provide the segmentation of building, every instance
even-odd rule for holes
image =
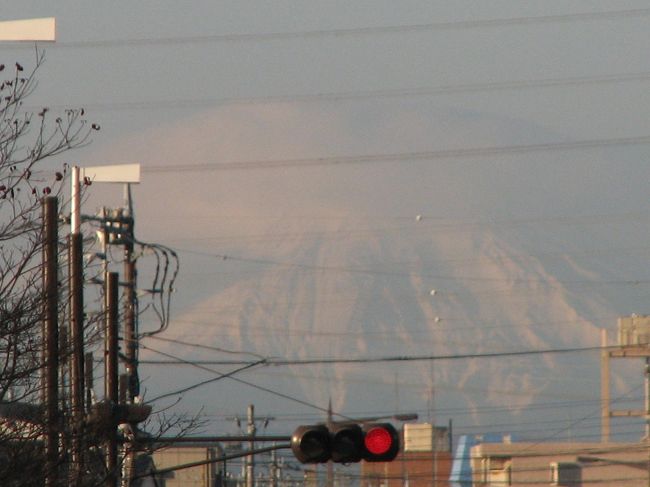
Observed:
[[[222,463],[214,462],[187,468],[176,470],[157,477],[155,485],[159,487],[216,487],[222,485]],[[175,445],[177,446],[164,448],[155,451],[152,456],[155,469],[160,470],[186,464],[214,460],[222,456],[222,450],[217,446]]]
[[[504,487],[508,486],[529,487],[544,485],[578,487],[596,485],[631,487],[647,486],[649,481],[649,445],[645,443],[487,443],[471,447],[472,481],[473,487]]]

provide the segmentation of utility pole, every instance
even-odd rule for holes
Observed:
[[[124,184],[127,210],[118,212],[117,221],[112,221],[111,230],[119,230],[124,248],[124,279],[126,283],[124,293],[124,332],[123,336],[126,377],[123,393],[121,398],[118,374],[118,300],[119,286],[117,274],[108,273],[107,251],[114,233],[109,231],[108,219],[113,216],[104,207],[101,211],[100,217],[102,224],[103,239],[102,246],[104,274],[106,323],[105,330],[105,399],[112,408],[120,403],[134,404],[139,392],[137,376],[137,308],[135,263],[133,257],[133,215],[130,185],[140,183],[140,164],[127,164],[123,165],[108,165],[80,168],[74,166],[72,176],[72,202],[73,208],[71,221],[73,230],[78,227],[81,218],[80,203],[73,195],[79,192],[80,180],[88,180],[97,183],[113,183]],[[117,432],[115,426],[110,426],[106,458],[109,475],[109,485],[117,485],[119,476],[117,470],[118,461]],[[92,383],[92,357],[87,358],[86,367],[88,374],[86,378],[86,406],[90,406]],[[133,471],[133,455],[129,454],[123,459],[124,473],[123,485],[130,486],[130,478]],[[131,444],[127,441],[125,451],[132,451]],[[75,214],[78,220],[75,225]],[[84,391],[82,382],[80,386]]]
[[[123,234],[124,258],[124,337],[125,359],[125,394],[121,401],[127,404],[134,404],[139,393],[139,383],[137,358],[138,354],[137,305],[136,289],[137,285],[137,274],[135,261],[133,257],[134,243],[134,225],[133,208],[130,183],[125,183],[124,188],[126,209],[121,213],[122,225],[125,230]],[[131,441],[125,443],[123,486],[128,487],[131,483],[131,477],[134,471],[134,454]]]
[[[248,418],[247,428],[247,432],[250,438],[249,445],[249,450],[252,452],[255,448],[254,438],[256,431],[254,412],[254,405],[249,405],[247,414]],[[246,487],[254,487],[255,455],[250,455],[246,457]]]
[[[117,273],[111,272],[106,275],[106,289],[105,294],[107,315],[106,317],[104,357],[105,373],[105,386],[104,397],[111,408],[118,404],[118,277]],[[116,425],[111,423],[106,425],[108,429],[106,450],[107,487],[118,487],[118,463],[117,430]]]
[[[334,481],[334,465],[331,460],[327,462],[326,469],[326,487],[333,487]],[[328,403],[327,416],[327,425],[329,429],[333,424],[333,414],[331,396]]]
[[[51,487],[57,485],[59,478],[59,431],[60,427],[58,385],[59,359],[58,300],[58,203],[56,197],[46,197],[43,201],[43,263],[44,312],[43,333],[44,348],[42,359],[43,402],[45,409],[45,487]]]
[[[650,357],[646,357],[645,360],[644,379],[645,399],[645,440],[648,445],[648,476],[647,483],[648,487],[650,487]]]
[[[277,450],[273,450],[271,453],[270,479],[270,487],[278,487],[279,473],[278,461],[277,456]],[[274,446],[277,446],[277,443],[274,443]]]
[[[132,404],[139,393],[137,370],[137,300],[136,294],[137,276],[135,262],[133,258],[134,242],[134,222],[133,207],[130,184],[126,183],[124,188],[126,209],[122,214],[123,226],[127,227],[124,233],[124,274],[125,286],[124,291],[125,311],[124,315],[125,355],[126,359],[125,364],[128,384],[127,389],[127,402]]]

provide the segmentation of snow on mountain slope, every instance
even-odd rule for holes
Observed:
[[[396,227],[377,229],[358,220],[344,220],[318,231],[282,229],[291,238],[279,239],[263,253],[253,248],[221,261],[238,266],[242,272],[222,276],[228,283],[223,290],[203,300],[175,320],[168,335],[203,345],[285,359],[403,357],[466,355],[561,348],[598,346],[600,327],[615,328],[614,309],[597,284],[607,278],[558,253],[553,264],[563,270],[561,278],[548,270],[542,260],[506,234],[501,236],[485,228],[448,229],[436,222],[408,222]],[[257,383],[281,391],[288,390],[324,407],[331,397],[336,410],[369,411],[411,408],[422,411],[430,404],[433,385],[435,407],[445,415],[465,414],[480,424],[486,407],[507,407],[510,414],[524,414],[530,405],[552,401],[597,400],[599,387],[598,352],[355,364],[346,363],[264,368],[249,376]],[[188,360],[232,358],[232,354],[220,354],[177,345],[168,345]]]

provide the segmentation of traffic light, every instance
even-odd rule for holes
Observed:
[[[354,463],[363,460],[369,462],[379,462],[392,461],[397,455],[399,451],[399,435],[395,428],[389,423],[371,423],[367,424],[349,423],[336,423],[328,427],[324,424],[299,426],[292,434],[291,447],[295,457],[302,463],[324,463],[330,460],[336,463]]]

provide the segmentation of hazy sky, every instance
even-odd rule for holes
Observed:
[[[364,217],[379,226],[416,215],[452,222],[611,218],[612,226],[593,231],[602,241],[572,233],[545,235],[536,241],[536,251],[629,248],[648,236],[650,112],[650,12],[645,1],[561,1],[557,0],[445,1],[177,1],[109,2],[0,0],[0,20],[52,16],[57,20],[57,43],[43,46],[47,60],[39,75],[39,88],[29,104],[52,107],[83,106],[102,127],[91,146],[65,157],[66,162],[88,165],[140,162],[143,166],[142,184],[134,191],[139,237],[190,250],[240,253],[247,257],[273,256],[273,245],[249,247],[251,236],[283,231],[308,232],[335,218]],[[176,302],[181,310],[214,290],[190,277],[206,264],[198,256],[187,255]],[[0,61],[33,64],[33,46],[1,45]],[[95,186],[88,207],[120,203],[120,190]]]
[[[397,160],[329,167],[325,170],[289,169],[184,173],[189,185],[208,178],[215,194],[209,202],[230,212],[227,189],[244,178],[252,186],[235,205],[283,211],[288,194],[329,206],[335,200],[371,213],[402,215],[413,213],[465,217],[538,216],[598,213],[640,208],[646,201],[616,199],[613,194],[639,194],[646,163],[639,156],[647,146],[608,145],[608,141],[648,135],[646,75],[631,79],[631,75],[649,72],[647,13],[644,2],[404,2],[372,2],[144,2],[103,5],[78,2],[8,2],[2,9],[2,17],[56,16],[58,44],[46,46],[47,62],[41,73],[41,86],[32,103],[55,106],[84,105],[103,128],[92,146],[78,155],[80,162],[96,164],[138,161],[149,166],[363,156],[399,155]],[[574,143],[595,140],[596,148],[579,150],[546,150],[508,154],[441,157],[448,150]],[[180,178],[176,173],[146,175],[141,194],[159,193],[177,200],[183,197],[168,181]],[[30,48],[3,47],[5,55],[31,60]],[[412,163],[407,154],[431,151],[432,156]],[[586,15],[610,11],[611,15]]]

